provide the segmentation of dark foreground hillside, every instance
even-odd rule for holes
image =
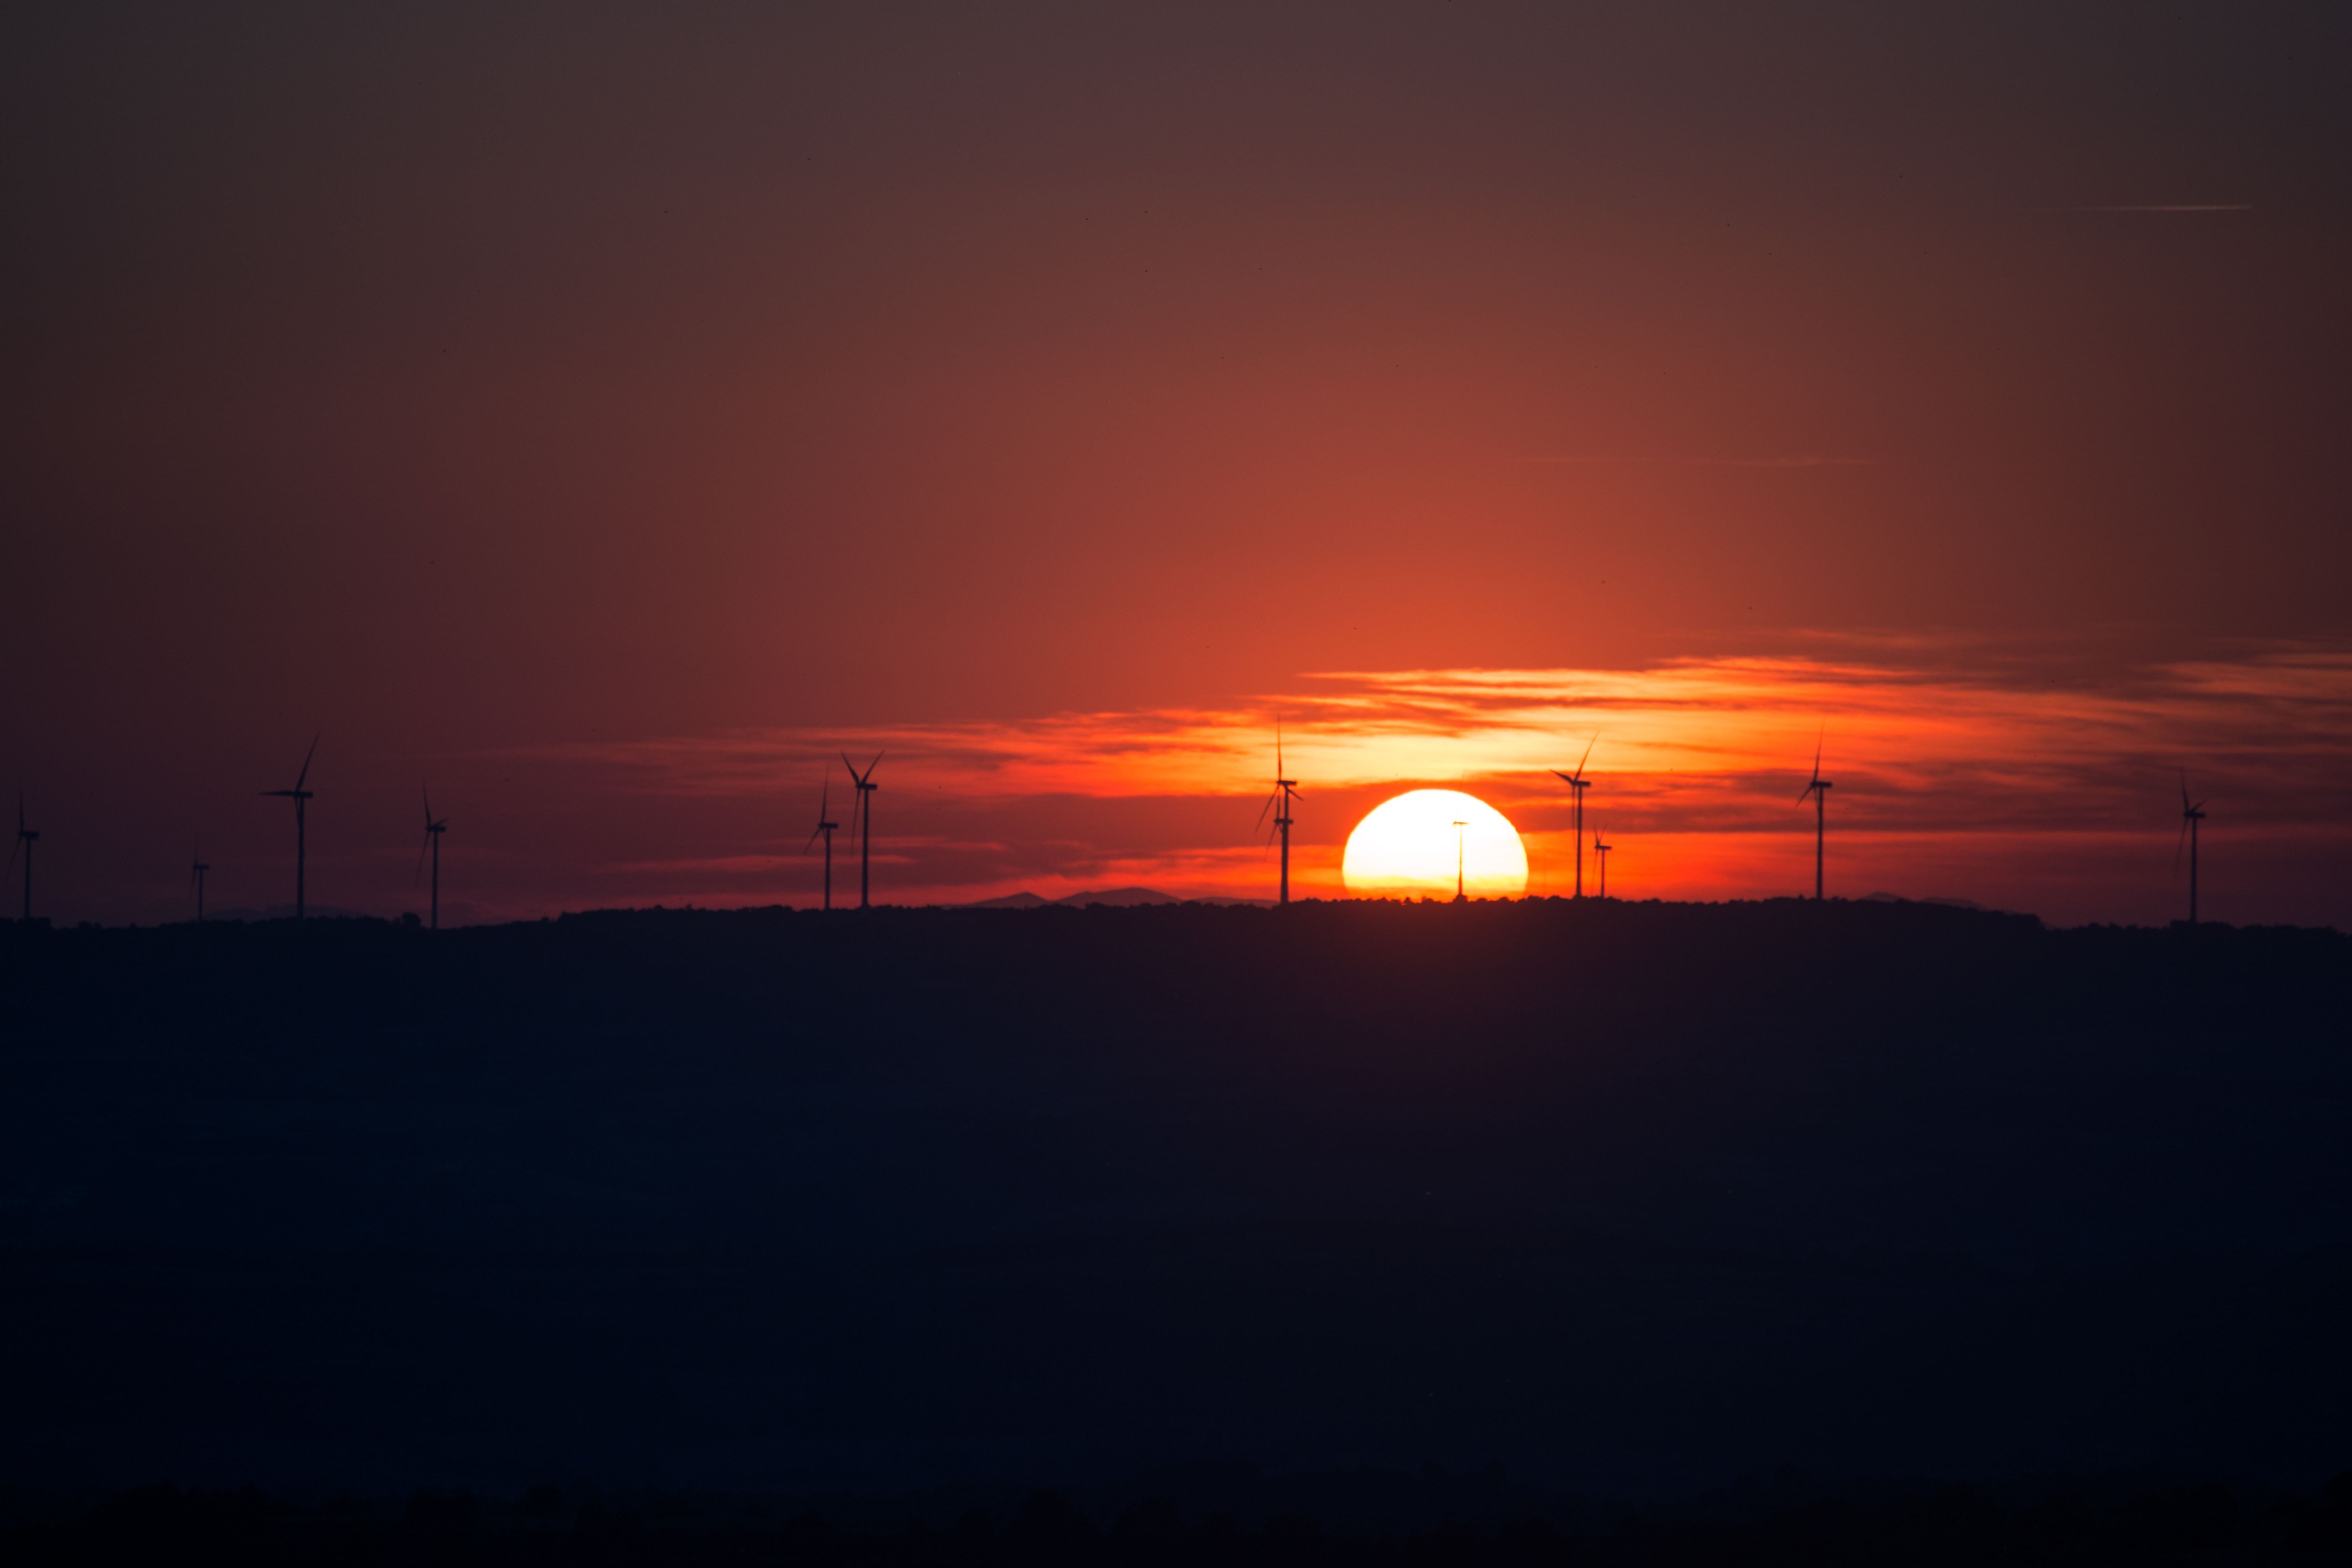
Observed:
[[[1098,1484],[1170,1466],[1238,1463],[1278,1473],[1505,1465],[1516,1486],[1638,1499],[1796,1467],[1829,1479],[2172,1474],[2309,1489],[2352,1463],[2352,942],[2326,931],[2042,930],[2032,921],[1917,905],[1520,905],[614,914],[435,935],[374,922],[0,933],[1,1479],[43,1492],[153,1481],[389,1496],[425,1485],[512,1496],[537,1483],[752,1494]]]

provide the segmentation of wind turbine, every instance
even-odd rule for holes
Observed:
[[[315,794],[304,788],[308,769],[314,755],[319,738],[315,734],[312,747],[308,751],[295,786],[291,789],[259,792],[263,796],[291,798],[295,804],[298,835],[296,919],[299,924],[305,917],[306,825],[306,804]]]
[[[1816,850],[1816,901],[1823,900],[1823,843],[1825,833],[1825,802],[1832,783],[1821,777],[1819,771],[1822,750],[1822,737],[1817,737],[1817,750],[1811,779],[1796,803],[1801,805],[1809,795],[1814,798],[1817,809]]]
[[[419,871],[423,870],[428,849],[430,854],[432,877],[431,880],[430,929],[437,931],[438,879],[438,847],[441,835],[446,830],[446,819],[436,820],[431,810],[428,789],[424,789],[425,842],[420,850]]]
[[[201,860],[200,844],[192,852],[191,879],[195,898],[195,919],[198,923],[205,921],[205,877],[212,868]]]
[[[1594,834],[1594,849],[1599,867],[1599,897],[1604,900],[1608,897],[1606,888],[1607,858],[1613,847],[1602,842],[1597,828]]]
[[[1277,765],[1274,789],[1261,809],[1259,824],[1264,826],[1268,810],[1275,810],[1273,821],[1279,833],[1281,848],[1278,905],[1286,908],[1289,891],[1290,832],[1294,820],[1291,812],[1291,803],[1299,794],[1295,782],[1284,777],[1283,749],[1280,723],[1277,719]]]
[[[1457,890],[1455,903],[1465,901],[1464,887],[1465,842],[1466,832],[1466,822],[1457,818],[1452,825],[1457,827]]]
[[[20,787],[18,826],[13,845],[10,863],[12,868],[20,849],[24,862],[22,919],[27,922],[31,921],[31,884],[33,847],[40,836],[39,832],[26,827],[23,792]]]
[[[860,910],[869,908],[871,817],[871,795],[880,787],[871,782],[871,775],[885,753],[878,752],[863,774],[859,773],[845,752],[843,760],[852,777],[857,793],[853,816],[853,828],[860,833]],[[827,837],[828,858],[831,840]]]
[[[2181,777],[2182,836],[2189,852],[2189,924],[2198,923],[2198,826],[2206,816],[2203,800],[2191,805],[2186,784],[2185,771]],[[2179,858],[2180,841],[2177,839],[2175,868],[2177,874]]]
[[[1572,834],[1576,852],[1575,897],[1580,899],[1583,896],[1581,874],[1582,865],[1582,809],[1583,793],[1593,782],[1582,776],[1585,765],[1597,741],[1597,731],[1573,773],[1550,770],[1571,788],[1574,809]]]
[[[839,825],[829,819],[829,763],[826,779],[821,796],[820,816],[808,845],[804,845],[803,855],[821,835],[824,843],[824,910],[830,911],[833,849],[833,835]]]

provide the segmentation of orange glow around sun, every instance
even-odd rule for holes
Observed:
[[[1360,898],[1454,897],[1457,887],[1472,898],[1517,897],[1524,893],[1529,877],[1527,857],[1518,832],[1502,814],[1473,795],[1454,790],[1421,789],[1392,797],[1366,815],[1349,835],[1342,861],[1341,877],[1349,892]]]

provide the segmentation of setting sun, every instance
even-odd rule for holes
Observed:
[[[1471,795],[1453,790],[1423,789],[1391,798],[1365,816],[1349,837],[1342,864],[1342,880],[1350,894],[1360,897],[1453,897],[1459,868],[1462,891],[1473,898],[1517,897],[1524,893],[1528,875],[1526,853],[1517,831],[1503,815]]]

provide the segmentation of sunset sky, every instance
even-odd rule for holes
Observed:
[[[1297,890],[1333,896],[1347,829],[1382,797],[1423,784],[1476,793],[1527,836],[1532,892],[1567,889],[1567,794],[1551,776],[1595,737],[1589,811],[1614,843],[1612,893],[1724,899],[1810,890],[1811,814],[1795,804],[1819,736],[1832,794],[1830,891],[1963,898],[2066,921],[2174,918],[2180,774],[2207,806],[2207,916],[2352,924],[2352,18],[2323,5],[1475,5],[18,6],[1,21],[0,525],[6,531],[0,776],[40,831],[35,909],[60,921],[181,919],[199,840],[218,910],[291,900],[290,782],[313,733],[310,898],[333,910],[419,910],[420,784],[446,816],[445,911],[479,921],[626,903],[813,903],[818,862],[802,852],[835,753],[880,752],[877,897],[925,902],[1142,884],[1181,894],[1271,896],[1272,852],[1253,833],[1280,718],[1300,784]]]

